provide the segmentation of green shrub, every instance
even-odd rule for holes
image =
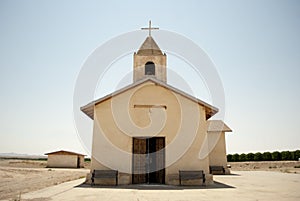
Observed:
[[[272,158],[273,161],[277,161],[281,160],[281,153],[277,151],[276,151],[272,153],[271,152]]]
[[[281,159],[284,160],[293,160],[291,152],[287,151],[283,151],[282,153],[281,151]]]
[[[250,161],[254,161],[254,154],[252,153],[248,153],[247,156],[247,160]]]
[[[247,161],[247,155],[243,153],[244,154],[240,154],[239,157],[239,161]]]
[[[264,152],[262,155],[262,159],[265,161],[271,161],[272,160],[272,156],[270,152]]]
[[[227,160],[228,162],[232,162],[232,154],[228,154],[227,156]]]
[[[294,160],[299,160],[300,156],[300,150],[297,150],[293,152],[294,154]]]
[[[237,153],[232,156],[232,161],[235,162],[239,162],[239,153],[238,155]]]
[[[262,159],[262,154],[259,152],[258,152],[254,154],[254,161],[262,161],[263,157]]]

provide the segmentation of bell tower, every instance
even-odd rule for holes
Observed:
[[[166,75],[166,54],[162,52],[155,41],[152,37],[151,34],[151,30],[157,29],[159,28],[155,28],[151,27],[151,21],[149,21],[149,27],[147,28],[142,28],[142,30],[149,30],[149,34],[148,36],[141,46],[138,51],[134,53],[133,63],[134,63],[133,81],[135,82],[144,78],[148,77],[152,77],[159,80],[163,82],[167,82]]]

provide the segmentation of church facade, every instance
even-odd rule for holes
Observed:
[[[91,161],[91,172],[87,177],[87,182],[90,183],[93,170],[118,170],[117,178],[118,185],[154,183],[161,184],[178,185],[180,181],[179,171],[203,171],[206,179],[200,182],[196,180],[190,180],[185,184],[194,185],[209,184],[213,183],[213,173],[211,167],[223,167],[223,173],[228,174],[226,155],[225,132],[232,132],[223,122],[209,119],[218,112],[217,108],[172,86],[167,84],[167,56],[160,49],[150,33],[133,57],[133,83],[113,93],[85,105],[80,109],[94,121]],[[107,178],[99,179],[94,183],[106,185],[114,184],[115,180]]]

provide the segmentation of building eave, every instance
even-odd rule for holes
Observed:
[[[86,156],[86,155],[74,152],[62,150],[58,151],[56,151],[43,154],[45,155],[49,155],[62,154],[63,153],[67,155],[73,155]]]
[[[213,132],[232,132],[232,129],[228,126],[221,120],[209,120],[207,123],[207,131],[208,133]]]
[[[191,95],[178,89],[159,80],[153,77],[148,77],[122,88],[116,91],[98,99],[89,103],[86,105],[81,107],[80,110],[83,112],[92,119],[94,119],[94,106],[98,104],[124,92],[149,81],[154,83],[155,84],[170,90],[192,101],[197,103],[205,108],[206,114],[206,119],[208,119],[214,115],[218,112],[218,108],[215,107]]]

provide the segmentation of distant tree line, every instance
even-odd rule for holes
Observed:
[[[9,160],[7,159],[14,160],[32,160],[43,161],[47,161],[47,157],[36,158],[32,157],[10,157],[4,156],[6,157],[0,156],[0,159],[5,159]]]
[[[251,153],[245,154],[246,153],[238,154],[228,154],[227,157],[227,161],[230,162],[234,162],[253,161],[272,161],[291,160],[299,160],[300,158],[300,150],[295,150],[297,151],[287,151],[277,152],[279,151],[271,152],[265,152],[261,153],[259,152],[255,153]]]

